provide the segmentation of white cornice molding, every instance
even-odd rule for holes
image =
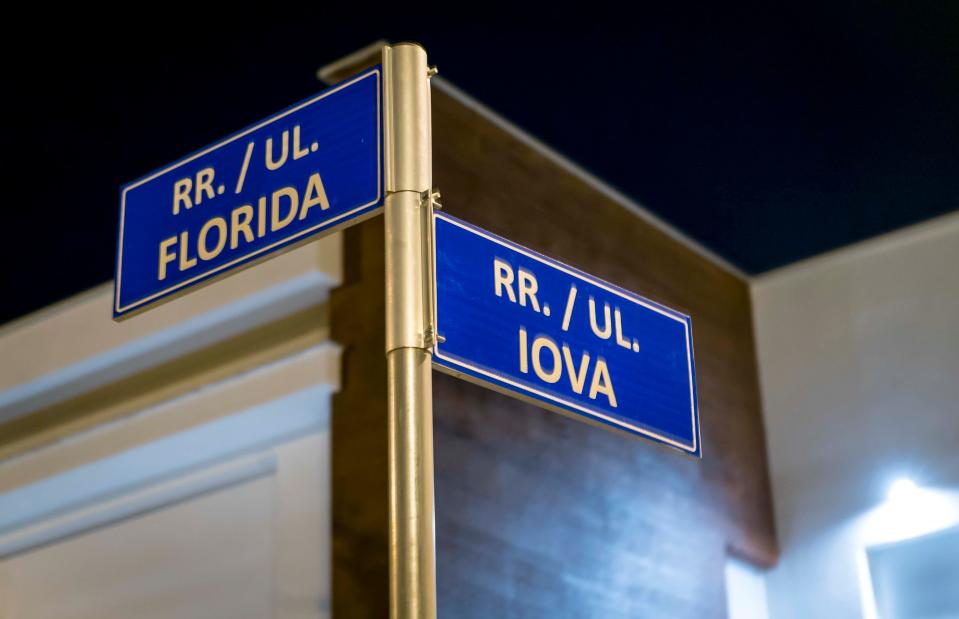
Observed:
[[[0,331],[0,423],[73,398],[309,308],[324,304],[331,289],[341,281],[341,240],[337,234],[278,257],[119,324],[111,318],[112,285],[102,285],[18,321]]]

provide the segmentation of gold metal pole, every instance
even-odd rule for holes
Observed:
[[[390,476],[390,538],[391,618],[396,619],[432,619],[436,617],[436,596],[432,430],[431,347],[433,343],[431,264],[431,137],[429,77],[425,50],[414,43],[384,47],[386,166],[385,234],[386,238],[386,349],[388,369]]]

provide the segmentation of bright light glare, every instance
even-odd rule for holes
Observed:
[[[878,618],[867,554],[867,548],[873,546],[899,542],[959,525],[959,492],[927,487],[923,489],[907,478],[899,478],[888,487],[887,500],[857,519],[855,529],[860,544],[857,558],[863,614],[865,619],[874,619]]]
[[[959,495],[930,488],[919,487],[913,481],[906,478],[900,478],[890,485],[887,495],[887,500],[869,513],[862,524],[862,541],[867,545],[895,542],[932,532],[956,524],[959,520]]]
[[[891,484],[887,493],[887,497],[890,501],[901,502],[916,498],[919,489],[913,481],[907,478],[899,478]]]

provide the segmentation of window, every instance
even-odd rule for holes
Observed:
[[[899,542],[869,547],[866,551],[877,612],[880,619],[959,619],[959,526],[943,531]]]

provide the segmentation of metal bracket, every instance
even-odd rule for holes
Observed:
[[[428,245],[424,249],[426,254],[424,279],[427,283],[426,290],[427,297],[426,307],[429,314],[426,318],[426,329],[424,335],[424,347],[432,349],[439,343],[443,343],[446,339],[437,333],[436,284],[434,280],[435,248],[435,241],[433,233],[433,209],[443,209],[440,202],[441,194],[438,189],[433,188],[421,193],[421,207],[425,208],[426,223],[429,233],[423,237]]]
[[[428,194],[428,199],[429,199],[431,208],[437,210],[442,210],[443,207],[440,201],[441,197],[441,193],[438,189],[434,188],[428,192],[424,192],[424,195]]]

